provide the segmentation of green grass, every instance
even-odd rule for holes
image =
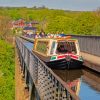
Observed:
[[[15,64],[14,59],[15,57],[14,56],[15,52],[14,54],[14,48],[9,44],[3,40],[0,40],[0,100],[14,100],[15,98],[15,82],[14,75],[15,67],[14,69]]]

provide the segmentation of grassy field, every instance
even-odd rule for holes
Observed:
[[[0,100],[14,100],[15,98],[15,81],[14,77],[15,73],[14,75],[15,67],[14,69],[15,64],[14,59],[15,61],[14,52],[14,48],[9,44],[3,40],[0,40]]]

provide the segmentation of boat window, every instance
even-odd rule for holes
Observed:
[[[36,51],[37,51],[41,53],[46,54],[47,52],[48,41],[39,41],[37,42]]]
[[[51,49],[50,54],[53,54],[56,42],[54,41],[53,41]]]
[[[58,54],[61,53],[71,53],[76,54],[77,53],[76,48],[75,42],[71,42],[65,41],[67,42],[58,42],[57,48],[57,52]]]

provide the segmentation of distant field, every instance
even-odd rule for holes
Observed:
[[[14,59],[15,61],[14,57],[15,59],[14,54],[14,48],[9,44],[2,40],[0,40],[0,100],[14,100],[15,98],[15,81],[14,77],[15,73],[14,75],[15,71],[15,66],[14,68],[15,64]]]
[[[40,22],[39,26],[38,24],[38,28],[39,30],[43,29],[46,33],[50,32],[48,33],[56,33],[58,30],[60,33],[63,32],[67,34],[71,34],[92,35],[100,35],[100,11],[91,12],[87,11],[86,13],[86,11],[82,12],[76,11],[72,11],[56,10],[44,8],[41,9],[37,8],[28,8],[22,7],[24,8],[0,8],[0,16],[7,16],[11,18],[11,20],[16,20],[21,18],[26,20],[24,21],[29,21],[36,20]]]

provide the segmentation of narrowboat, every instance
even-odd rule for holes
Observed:
[[[33,50],[34,53],[43,61],[48,65],[46,66],[48,66],[52,68],[69,68],[67,69],[76,68],[80,68],[83,62],[82,55],[81,57],[80,50],[78,40],[76,39],[71,38],[71,36],[65,36],[67,37],[55,38],[41,38],[35,39]]]

